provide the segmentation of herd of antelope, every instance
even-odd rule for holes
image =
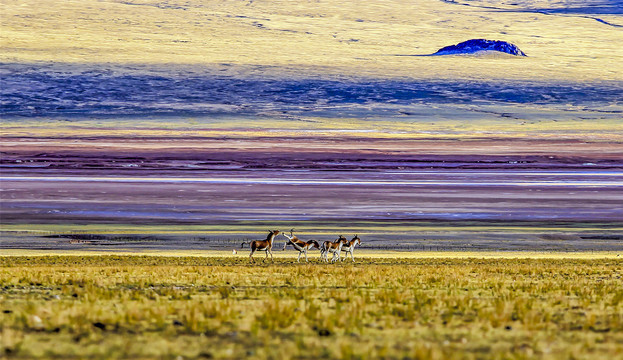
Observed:
[[[353,254],[356,245],[361,245],[361,239],[356,235],[350,241],[341,235],[335,241],[324,241],[321,246],[317,240],[309,240],[305,242],[294,235],[294,229],[290,229],[290,235],[278,230],[269,230],[266,240],[256,240],[249,243],[251,250],[249,257],[254,263],[253,254],[257,251],[264,251],[266,254],[265,261],[270,253],[271,260],[273,260],[272,247],[276,236],[281,233],[287,240],[284,245],[283,250],[285,251],[287,245],[291,245],[299,252],[297,262],[300,262],[301,255],[305,254],[305,261],[308,262],[308,258],[307,254],[309,249],[320,249],[320,259],[326,262],[335,262],[347,258],[349,253],[354,263],[354,258]],[[342,251],[346,253],[343,259],[341,257]],[[241,249],[247,243],[242,242]],[[327,257],[332,254],[331,260]]]

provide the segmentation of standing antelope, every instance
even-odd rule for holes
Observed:
[[[255,261],[252,256],[256,251],[266,251],[266,256],[264,262],[268,257],[269,252],[272,259],[274,261],[272,252],[272,248],[274,237],[281,232],[278,230],[270,230],[266,240],[255,240],[250,243],[251,251],[249,256],[253,263]],[[243,241],[241,248],[243,247],[245,243]]]
[[[325,241],[321,248],[321,258],[328,262],[328,254],[333,252],[333,256],[330,262],[334,262],[340,259],[340,253],[343,245],[348,242],[344,236],[340,235],[334,242],[329,241]]]
[[[289,237],[284,231],[282,234],[284,237],[288,238],[288,242],[284,243],[283,251],[285,251],[287,245],[290,244],[297,250],[300,251],[296,262],[300,262],[300,257],[304,253],[306,262],[308,262],[307,252],[309,248],[314,248],[318,249],[320,246],[316,240],[310,240],[306,242],[303,241],[293,234],[294,229],[291,229]]]
[[[355,235],[351,241],[348,241],[342,246],[341,251],[342,251],[346,252],[345,256],[341,260],[343,261],[348,255],[350,253],[352,261],[354,262],[353,252],[356,245],[361,245],[361,241],[357,234]]]

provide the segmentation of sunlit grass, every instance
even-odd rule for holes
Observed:
[[[369,120],[356,118],[342,118],[339,122],[332,118],[311,117],[305,122],[277,119],[241,119],[233,118],[213,119],[199,118],[196,123],[178,119],[144,120],[140,124],[126,120],[113,120],[105,124],[95,121],[83,120],[79,123],[66,123],[51,119],[24,120],[0,123],[0,134],[7,137],[22,136],[26,134],[50,141],[62,141],[70,137],[74,143],[85,146],[94,141],[101,146],[97,138],[102,137],[104,143],[111,143],[128,138],[145,138],[137,146],[154,146],[160,143],[148,142],[154,138],[167,138],[172,143],[166,146],[188,143],[193,140],[220,139],[226,134],[228,138],[253,139],[280,139],[284,137],[304,140],[309,137],[330,138],[337,136],[348,138],[383,140],[401,139],[406,140],[479,140],[483,138],[541,140],[559,139],[562,135],[566,139],[590,139],[594,142],[607,141],[621,141],[623,136],[612,130],[619,125],[618,117],[588,120],[568,118],[569,111],[543,110],[558,121],[540,121],[544,113],[530,114],[534,109],[527,106],[512,108],[508,106],[504,108],[493,108],[491,112],[515,112],[525,114],[527,121],[513,121],[483,116],[472,119],[468,122],[463,119],[458,120],[446,119],[431,123],[427,121],[406,121],[402,118]],[[461,113],[468,117],[473,110],[454,106],[443,108],[448,112]],[[430,112],[432,116],[437,109],[421,109]]]
[[[18,256],[0,257],[0,352],[18,358],[202,358],[417,358],[430,359],[453,358],[615,358],[623,355],[623,267],[619,259],[393,258],[360,257],[357,264],[296,264],[294,258],[281,258],[254,266],[250,265],[247,257],[112,256]]]

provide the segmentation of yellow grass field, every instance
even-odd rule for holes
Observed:
[[[623,270],[619,258],[589,254],[573,258],[555,254],[543,259],[531,254],[523,257],[485,255],[476,257],[433,254],[421,255],[374,257],[361,254],[357,263],[323,264],[296,264],[292,253],[269,262],[250,265],[246,256],[184,256],[180,253],[170,253],[165,256],[107,255],[18,256],[0,256],[0,355],[12,358],[171,359],[209,358],[296,359],[338,358],[349,359],[573,359],[619,358],[623,356]]]

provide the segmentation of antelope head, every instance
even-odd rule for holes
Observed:
[[[360,245],[361,245],[361,241],[359,237],[357,236],[359,235],[355,235],[351,241],[352,241],[357,244]]]
[[[275,237],[281,232],[278,230],[269,230],[269,234],[268,235],[267,240],[270,240],[271,236],[274,240],[274,236]]]

